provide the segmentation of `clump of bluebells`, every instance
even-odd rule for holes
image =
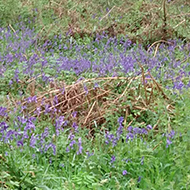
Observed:
[[[164,137],[165,135],[166,139],[166,148],[168,148],[172,143],[172,138],[173,140],[176,134],[177,133],[173,130],[172,129],[169,133],[164,133],[163,136]]]
[[[134,127],[134,128],[131,126],[129,126],[127,130],[128,132],[126,135],[126,142],[130,141],[131,139],[131,142],[134,138],[146,136],[148,135],[149,130],[152,130],[152,126],[151,125],[147,125],[147,127],[145,128]]]
[[[78,156],[78,154],[82,154],[83,150],[82,143],[82,139],[81,137],[77,137],[76,133],[77,134],[79,133],[78,128],[78,126],[76,122],[73,122],[72,127],[70,130],[68,137],[68,140],[69,144],[66,148],[66,152],[68,153],[72,150],[77,151],[73,149],[75,149],[74,146],[77,147],[78,147],[77,154]],[[73,117],[76,117],[76,113],[73,113]]]
[[[137,179],[137,183],[140,183],[143,176],[139,173],[135,173],[132,168],[138,165],[139,169],[142,168],[143,171],[145,166],[145,164],[148,160],[146,158],[150,156],[146,154],[140,154],[139,156],[136,152],[132,151],[133,148],[136,149],[137,144],[141,144],[139,148],[150,149],[153,151],[157,148],[158,145],[154,138],[148,138],[146,138],[151,136],[152,137],[153,131],[152,132],[153,128],[150,124],[145,127],[139,128],[141,127],[135,127],[129,126],[126,130],[123,125],[124,117],[119,117],[118,120],[119,127],[117,129],[115,133],[107,131],[105,133],[105,144],[109,147],[108,151],[110,155],[110,159],[109,164],[111,168],[115,168],[121,169],[121,172],[123,176],[129,177],[133,176]],[[161,143],[166,145],[165,148],[168,149],[172,143],[176,134],[173,130],[171,132],[162,134],[161,137]],[[118,153],[120,149],[120,156]],[[137,156],[133,156],[136,155],[137,154]],[[141,151],[140,149],[139,152]],[[139,158],[137,157],[140,156]]]
[[[25,148],[28,149],[28,147],[30,147],[35,150],[33,151],[41,152],[42,154],[47,152],[51,147],[53,151],[53,155],[56,155],[56,146],[53,141],[52,137],[54,136],[58,136],[63,132],[65,123],[64,117],[60,117],[56,120],[54,125],[55,129],[55,133],[53,135],[53,130],[48,127],[49,126],[45,127],[43,131],[37,128],[35,122],[36,124],[37,119],[33,117],[28,117],[16,116],[13,122],[13,125],[9,126],[10,125],[6,122],[1,122],[0,125],[0,140],[5,144],[9,145],[16,146],[22,150]]]
[[[146,127],[135,127],[129,126],[126,130],[123,124],[124,117],[119,117],[117,121],[118,127],[115,132],[107,131],[105,134],[105,141],[101,143],[99,148],[96,143],[93,146],[93,150],[89,152],[89,147],[91,147],[89,140],[85,138],[76,122],[74,121],[77,114],[75,111],[72,115],[73,117],[73,124],[69,127],[68,121],[62,116],[56,118],[54,122],[53,126],[48,126],[43,129],[39,130],[37,126],[37,118],[31,117],[16,116],[12,125],[8,122],[4,121],[0,123],[0,140],[5,146],[8,145],[12,150],[15,149],[25,152],[25,150],[30,150],[31,156],[33,158],[32,162],[38,162],[38,156],[44,157],[49,159],[48,164],[52,165],[56,163],[55,158],[60,158],[56,161],[60,164],[56,166],[62,171],[68,167],[68,160],[71,156],[72,167],[76,167],[73,165],[76,161],[77,167],[82,165],[83,169],[87,169],[92,172],[94,171],[89,168],[90,164],[92,164],[92,168],[94,168],[93,164],[97,164],[99,168],[106,168],[105,175],[112,173],[112,172],[127,180],[134,179],[139,186],[146,177],[147,176],[143,172],[147,166],[150,158],[146,153],[143,152],[152,143],[150,139],[146,141],[146,139],[153,129],[151,125],[147,125]],[[161,136],[166,142],[165,148],[170,147],[175,136],[175,132],[172,131]],[[132,153],[133,146],[136,146],[135,141],[142,143],[141,149],[143,147],[142,154],[140,149]],[[62,136],[67,136],[64,143],[62,141]],[[11,154],[11,152],[7,153],[8,149],[3,155]],[[156,142],[150,147],[152,148],[156,146]]]
[[[7,117],[8,116],[7,109],[8,108],[4,107],[0,106],[0,117]]]
[[[147,125],[147,127],[145,128],[134,127],[134,128],[131,126],[128,127],[125,139],[126,143],[128,143],[128,142],[133,140],[135,138],[141,137],[141,138],[146,135],[148,135],[149,130],[153,129],[151,125]],[[111,143],[113,148],[114,147],[116,146],[118,141],[121,140],[121,138],[120,140],[121,135],[125,135],[123,133],[123,126],[122,124],[124,120],[123,116],[122,118],[121,116],[118,120],[119,126],[116,132],[116,135],[113,135],[115,134],[108,132],[110,131],[106,131],[105,138],[105,142],[108,146],[109,143]],[[123,136],[122,137],[123,139]]]
[[[106,131],[105,138],[106,139],[105,142],[108,146],[109,143],[112,143],[113,148],[114,147],[116,146],[118,141],[119,141],[121,136],[123,132],[123,126],[122,124],[124,120],[123,116],[122,118],[121,116],[118,120],[119,126],[116,132],[116,135],[112,134],[108,131]]]
[[[10,27],[6,28],[0,28],[0,39],[2,43],[0,54],[0,60],[2,64],[0,67],[0,76],[2,76],[1,80],[8,79],[9,86],[12,88],[25,78],[36,78],[39,82],[42,81],[46,84],[61,76],[66,71],[74,73],[78,76],[88,73],[92,73],[101,76],[118,76],[122,74],[126,76],[137,75],[141,74],[141,69],[137,63],[138,62],[144,67],[145,71],[151,72],[154,77],[162,82],[170,80],[168,87],[182,91],[182,90],[190,87],[189,73],[190,74],[188,61],[183,61],[189,59],[189,55],[181,41],[171,41],[168,47],[163,44],[160,45],[156,55],[152,56],[154,52],[152,48],[148,51],[145,51],[143,47],[132,44],[130,40],[127,38],[120,39],[108,37],[108,34],[97,35],[95,39],[85,45],[78,44],[76,40],[66,40],[64,43],[61,35],[54,37],[52,41],[48,40],[43,43],[45,44],[38,44],[38,37],[34,30],[23,26],[14,33]],[[178,60],[176,56],[176,51],[181,54],[182,60]],[[10,74],[10,68],[12,71]]]
[[[26,146],[28,146],[43,153],[48,151],[48,149],[52,148],[54,156],[56,153],[56,146],[51,139],[52,139],[52,136],[60,136],[64,130],[64,128],[68,123],[63,116],[58,117],[55,121],[54,128],[55,128],[54,133],[48,127],[44,128],[44,132],[38,133],[35,124],[37,118],[31,117],[26,117],[18,116],[14,118],[13,126],[10,127],[8,123],[4,121],[0,123],[0,139],[3,143],[8,144],[14,144],[22,149]],[[105,137],[105,141],[106,145],[112,144],[113,149],[120,140],[121,142],[124,136],[125,138],[125,142],[133,141],[136,138],[142,138],[148,135],[149,131],[152,130],[152,126],[148,124],[146,128],[142,128],[129,126],[126,132],[124,129],[123,122],[125,118],[121,117],[117,119],[119,126],[114,134],[106,130]],[[77,154],[82,154],[83,148],[82,143],[82,139],[79,135],[78,126],[76,122],[73,123],[68,136],[68,145],[66,148],[66,152],[69,152],[74,149],[74,144],[77,148]],[[166,137],[167,143],[166,148],[173,142],[171,141],[174,137],[175,133],[176,132],[172,131],[170,133],[162,135]],[[113,158],[112,161],[113,163]]]

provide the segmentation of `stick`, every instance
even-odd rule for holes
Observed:
[[[186,21],[185,19],[179,23],[174,27],[173,26],[174,29],[178,27],[180,25]]]
[[[100,23],[105,17],[107,17],[111,11],[116,7],[114,5],[107,13],[107,14],[100,19]]]
[[[141,67],[142,73],[143,84],[145,92],[146,106],[148,102],[148,101],[146,87],[145,78],[144,69],[142,65],[138,62],[137,62],[140,67]]]
[[[96,102],[95,100],[86,118],[84,122],[85,125],[87,121],[87,120],[91,113],[94,106]]]
[[[173,44],[170,42],[168,42],[164,40],[159,40],[155,42],[148,48],[147,52],[151,51],[150,50],[155,44],[163,42],[164,43]]]
[[[151,74],[152,73],[148,72],[153,81],[156,85],[158,89],[159,90],[160,90],[165,99],[166,98],[168,101],[169,99],[166,94],[165,94],[160,86],[155,80]]]
[[[9,26],[13,31],[15,34],[17,38],[18,36],[16,33],[16,32],[13,27],[9,24]]]
[[[153,149],[153,152],[162,142],[161,140]]]

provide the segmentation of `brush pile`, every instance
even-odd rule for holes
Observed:
[[[156,82],[156,81],[149,72],[146,73],[142,72],[139,76],[133,77],[106,77],[100,78],[82,79],[77,81],[71,85],[67,85],[63,83],[54,82],[49,84],[49,89],[42,91],[34,92],[31,94],[37,94],[22,101],[23,113],[29,115],[27,114],[37,117],[50,116],[54,118],[58,116],[65,116],[68,121],[74,118],[78,125],[82,127],[93,128],[95,123],[99,126],[106,123],[106,117],[107,113],[115,115],[117,113],[124,116],[125,120],[124,122],[127,127],[133,122],[129,119],[129,115],[133,115],[133,120],[142,117],[140,116],[148,111],[156,113],[156,107],[158,107],[158,103],[161,102],[165,105],[166,109],[169,114],[173,114],[174,105],[164,92],[161,85]]]

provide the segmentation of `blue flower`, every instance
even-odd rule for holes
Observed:
[[[121,126],[124,120],[124,117],[120,117],[118,118],[118,122]]]
[[[69,145],[71,149],[73,149],[73,145],[77,143],[76,142],[75,140],[72,140]]]
[[[3,107],[0,106],[0,116],[7,117],[8,116],[7,112],[7,108]]]
[[[140,182],[142,178],[143,177],[139,176],[137,182],[140,183]]]
[[[114,161],[115,163],[115,158],[114,154],[111,158],[110,164],[111,162],[111,165]]]
[[[36,141],[37,139],[33,133],[30,140],[30,146],[33,148],[35,148]]]
[[[169,145],[172,144],[172,140],[171,142],[167,137],[166,143],[166,147],[167,149]]]
[[[141,162],[140,162],[142,166],[144,163],[144,155],[141,159]]]
[[[126,137],[126,142],[130,141],[128,140],[133,140],[134,136],[135,137],[133,133],[131,133],[131,132],[127,134]]]
[[[152,128],[153,127],[149,124],[149,126],[148,124],[146,128],[148,129],[146,130],[151,130]]]
[[[75,111],[72,113],[72,117],[76,118],[77,114],[77,111]]]
[[[45,150],[46,153],[48,149],[51,148],[53,149],[53,154],[56,155],[56,146],[52,143],[48,143],[50,144],[46,145]]]
[[[82,149],[83,151],[81,136],[78,140],[78,146],[79,148],[77,152],[77,156],[79,154],[82,154]]]
[[[17,140],[17,145],[18,147],[23,146],[23,142],[24,141],[20,140],[18,142]]]
[[[129,126],[127,130],[130,132],[134,131],[133,130],[133,127],[131,126]]]
[[[59,166],[63,168],[64,166],[64,164],[59,164]]]
[[[124,175],[127,175],[128,172],[125,170],[121,173]]]
[[[76,122],[73,122],[72,128],[73,127],[76,133],[78,133],[78,124],[77,126]]]
[[[173,129],[167,136],[170,138],[174,138],[175,134],[175,131]]]

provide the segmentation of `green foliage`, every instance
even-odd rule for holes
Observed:
[[[14,23],[17,19],[18,19],[19,15],[23,15],[22,16],[23,21],[26,21],[26,19],[31,18],[31,13],[30,15],[29,7],[25,6],[23,6],[23,2],[22,1],[12,0],[0,0],[0,13],[1,11],[0,20],[0,25],[3,26]]]

